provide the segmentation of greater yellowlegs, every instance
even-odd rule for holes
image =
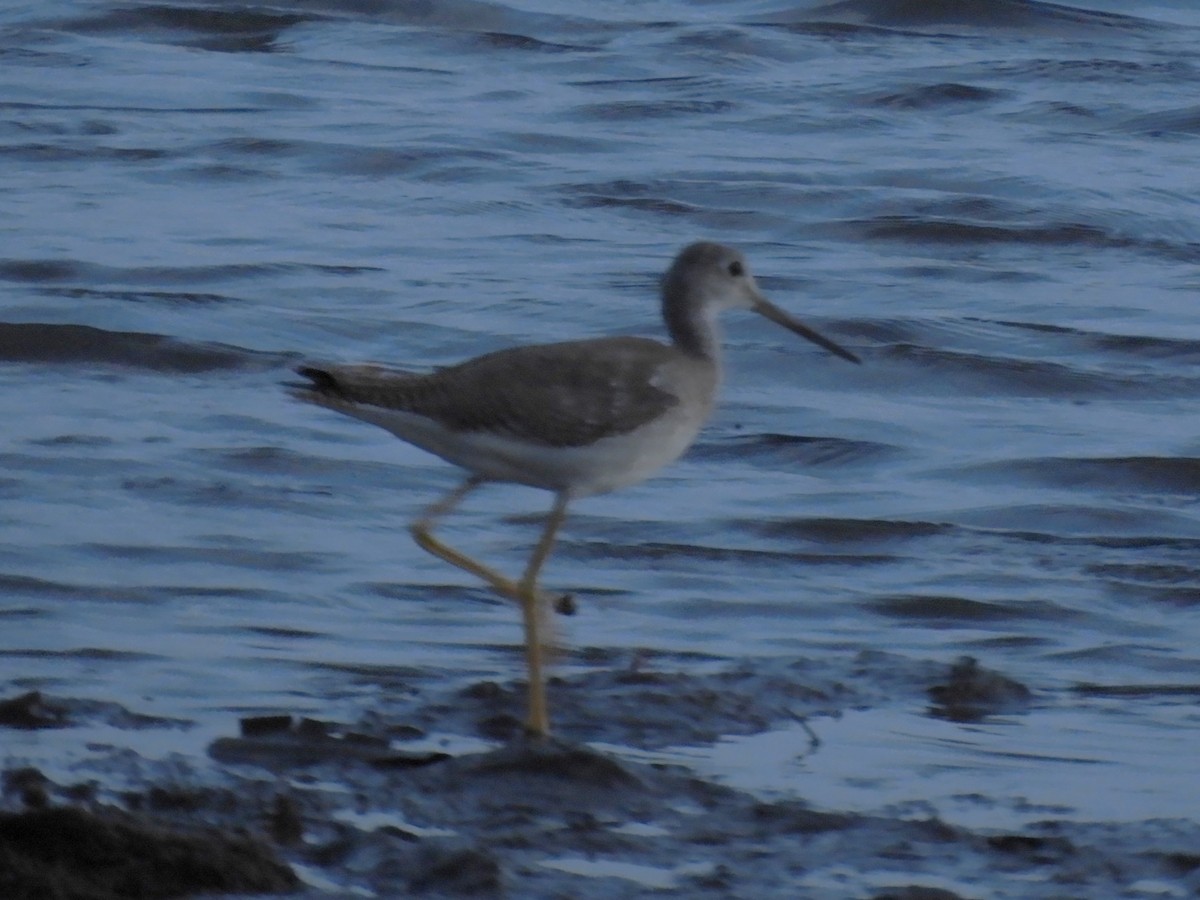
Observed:
[[[522,605],[528,678],[528,729],[535,734],[549,733],[543,676],[541,622],[547,599],[536,585],[570,501],[637,483],[680,456],[691,444],[713,408],[722,372],[717,314],[726,309],[751,309],[848,361],[859,363],[857,356],[784,313],[764,298],[739,251],[718,244],[700,241],[685,248],[677,256],[662,280],[662,313],[672,343],[625,336],[508,348],[428,373],[415,373],[370,365],[303,366],[296,370],[312,382],[293,391],[303,400],[379,425],[397,436],[469,471],[467,480],[429,508],[410,528],[417,543],[433,555],[484,580],[498,593]],[[485,482],[513,482],[552,491],[556,499],[522,577],[516,582],[441,542],[431,533],[435,523],[458,506],[470,492]]]

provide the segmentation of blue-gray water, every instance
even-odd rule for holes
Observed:
[[[451,467],[365,425],[292,402],[279,385],[301,357],[438,365],[502,346],[615,332],[657,334],[656,278],[680,245],[706,237],[741,246],[771,298],[862,355],[852,367],[755,318],[727,317],[728,378],[719,412],[687,458],[650,483],[576,504],[545,581],[580,594],[580,615],[559,621],[567,674],[584,666],[569,649],[610,647],[715,657],[851,658],[864,649],[948,662],[965,653],[1033,687],[1040,701],[1030,714],[972,728],[928,719],[921,707],[881,708],[817,725],[826,749],[798,767],[788,733],[664,753],[733,782],[854,810],[896,804],[977,824],[1043,814],[1124,819],[1194,815],[1200,645],[1200,174],[1200,12],[1189,2],[849,2],[425,3],[286,0],[264,7],[62,1],[6,6],[0,29],[0,688],[92,697],[223,727],[241,712],[283,709],[336,717],[369,708],[386,688],[370,674],[398,665],[455,683],[522,677],[516,612],[412,545],[403,526],[459,477]],[[494,487],[471,501],[445,534],[507,570],[519,571],[549,497],[524,488]],[[5,756],[26,759],[85,752],[68,735],[3,736]],[[1098,695],[1071,691],[1080,682],[1122,689]],[[193,731],[176,740],[199,755],[205,741]]]

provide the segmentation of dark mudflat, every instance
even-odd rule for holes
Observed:
[[[702,674],[648,667],[641,661],[557,681],[550,686],[561,737],[534,740],[518,728],[522,687],[483,682],[464,689],[411,693],[393,709],[375,709],[359,723],[332,723],[281,715],[253,717],[210,745],[210,758],[151,762],[129,748],[96,748],[77,783],[57,782],[33,767],[12,767],[5,773],[0,838],[0,897],[98,900],[289,891],[316,899],[367,891],[381,897],[623,898],[637,896],[792,898],[799,896],[899,898],[1121,896],[1140,884],[1166,884],[1194,893],[1200,885],[1200,825],[1191,821],[1083,822],[1047,819],[1019,829],[967,829],[910,810],[887,814],[818,809],[802,801],[803,779],[785,797],[757,796],[707,779],[680,765],[634,761],[653,747],[700,745],[808,718],[819,736],[823,717],[885,701],[883,684],[915,701],[934,699],[930,716],[945,716],[944,707],[969,709],[976,722],[993,708],[1014,715],[1035,699],[1020,683],[964,659],[950,668],[875,653],[842,668],[809,662],[748,661]],[[31,706],[52,710],[41,727],[68,734],[73,716],[131,723],[143,721],[123,709],[40,696]],[[434,752],[404,745],[435,727],[440,734],[498,738],[483,752]],[[595,746],[639,748],[610,754]]]

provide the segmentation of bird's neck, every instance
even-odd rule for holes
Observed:
[[[721,352],[720,331],[715,309],[671,302],[669,295],[664,299],[663,314],[667,329],[674,346],[691,356],[709,361],[719,367]]]

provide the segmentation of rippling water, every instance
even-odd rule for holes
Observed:
[[[581,614],[560,626],[567,648],[636,647],[670,656],[838,658],[870,649],[947,662],[966,652],[1035,688],[1039,706],[998,733],[927,724],[919,707],[829,725],[824,739],[851,752],[812,759],[813,778],[736,771],[719,752],[688,750],[729,779],[857,807],[940,796],[939,773],[965,769],[983,793],[1040,795],[1097,818],[1187,814],[1177,785],[1192,773],[1200,674],[1200,392],[1199,13],[1190,2],[786,2],[573,4],[279,2],[267,5],[57,1],[0,12],[0,230],[0,497],[0,686],[119,700],[139,710],[227,722],[235,710],[360,710],[379,694],[372,667],[406,666],[452,682],[521,676],[514,611],[411,545],[402,526],[459,475],[381,431],[292,402],[278,385],[304,356],[437,365],[505,345],[613,332],[658,334],[655,279],[681,244],[708,237],[743,247],[770,297],[862,355],[851,367],[762,322],[728,317],[728,381],[719,413],[689,457],[647,485],[578,503],[545,579],[581,595]],[[549,498],[526,488],[494,487],[470,503],[447,534],[511,571],[519,569]],[[1080,759],[1128,787],[1119,802],[1094,798]],[[874,774],[890,780],[882,794],[855,785]],[[1017,749],[1048,762],[1012,770]]]

